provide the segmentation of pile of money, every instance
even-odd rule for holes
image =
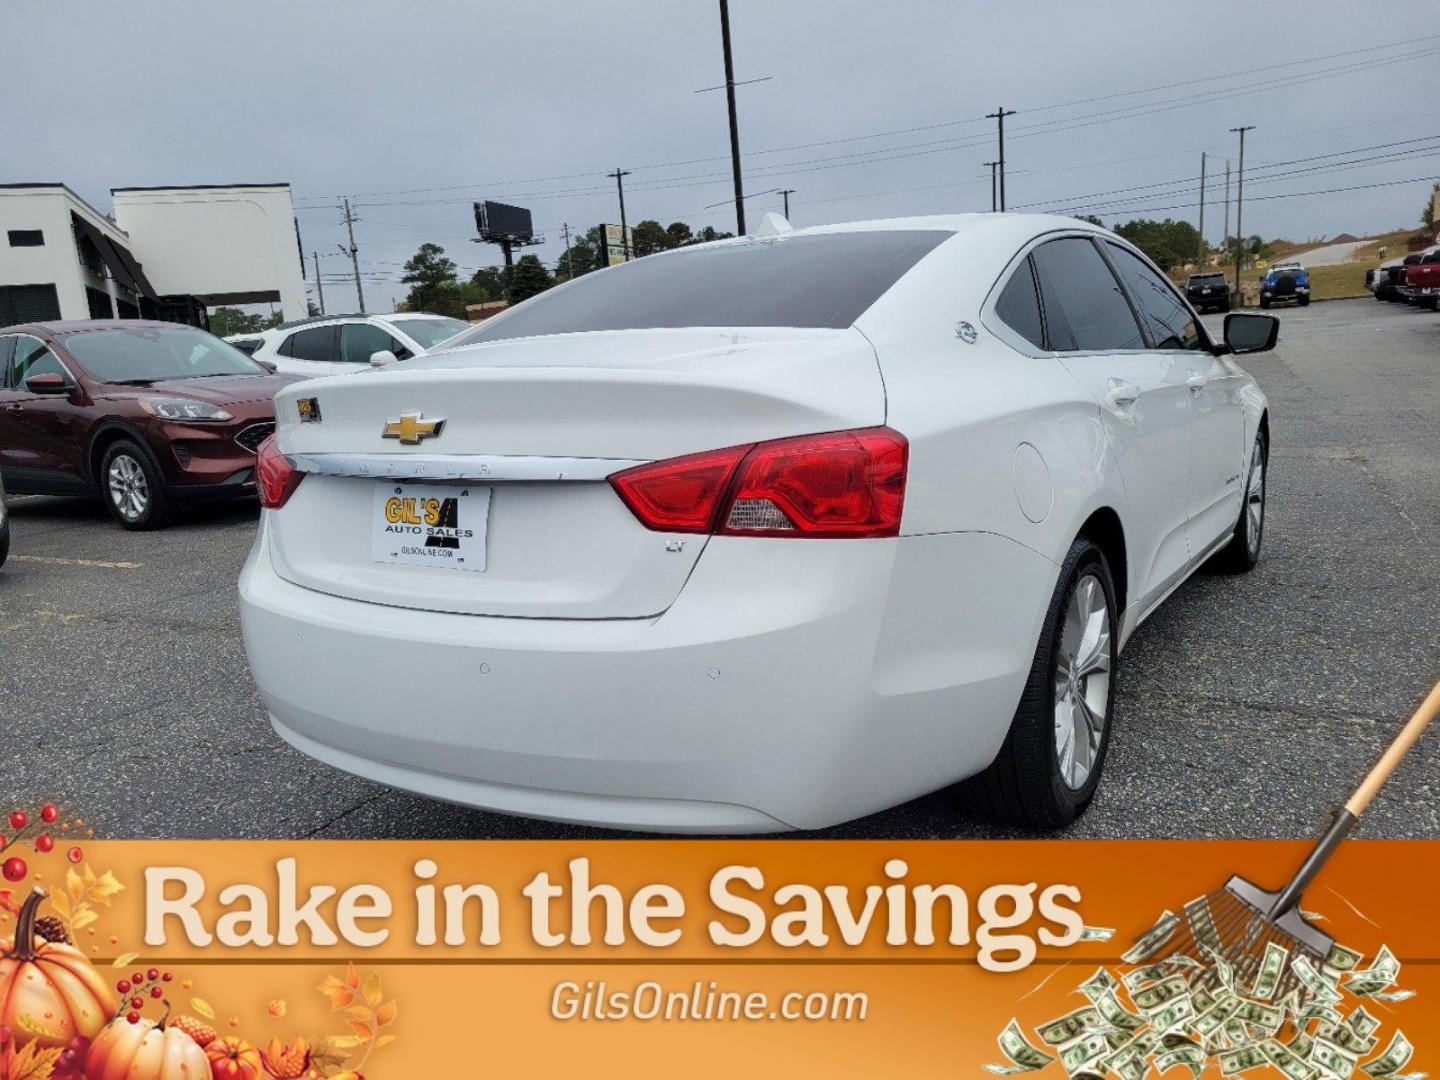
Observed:
[[[1043,1069],[1056,1061],[1075,1080],[1102,1080],[1112,1073],[1124,1080],[1142,1080],[1153,1068],[1161,1073],[1183,1064],[1196,1078],[1212,1064],[1226,1077],[1273,1065],[1291,1080],[1349,1080],[1359,1072],[1359,1080],[1426,1080],[1425,1072],[1402,1073],[1413,1055],[1412,1045],[1398,1029],[1380,1053],[1381,1023],[1363,1006],[1365,1001],[1394,1003],[1414,995],[1396,985],[1402,964],[1383,946],[1367,966],[1363,954],[1338,944],[1319,962],[1270,940],[1255,963],[1246,963],[1243,975],[1221,954],[1218,937],[1207,943],[1205,899],[1187,904],[1184,919],[1168,911],[1123,957],[1125,967],[1114,973],[1102,966],[1074,990],[1087,1004],[1036,1027],[1037,1046],[1013,1018],[997,1039],[1009,1063],[985,1065],[988,1072],[1005,1077]],[[1173,954],[1156,959],[1186,919],[1194,929],[1200,956]],[[1086,940],[1107,940],[1107,932],[1087,927]]]

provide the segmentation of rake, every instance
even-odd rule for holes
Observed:
[[[1302,998],[1310,995],[1292,967],[1295,956],[1308,956],[1317,972],[1335,944],[1334,938],[1307,921],[1298,907],[1304,891],[1353,828],[1383,785],[1440,710],[1440,686],[1438,682],[1339,812],[1289,882],[1279,891],[1268,891],[1238,875],[1231,877],[1221,890],[1188,903],[1179,915],[1170,915],[1145,934],[1127,956],[1151,964],[1184,956],[1203,964],[1203,975],[1197,971],[1194,982],[1212,989],[1221,982],[1215,957],[1223,958],[1233,972],[1235,985],[1254,986],[1270,943],[1287,950],[1286,962],[1265,999],[1279,1001],[1298,988]]]

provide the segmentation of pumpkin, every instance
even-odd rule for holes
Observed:
[[[116,1010],[116,1003],[110,989],[80,950],[69,944],[48,941],[34,932],[38,906],[47,894],[37,886],[21,908],[13,941],[5,943],[0,958],[0,1027],[8,1028],[17,1047],[33,1040],[43,1047],[66,1047],[78,1036],[93,1040]]]
[[[211,1067],[205,1051],[187,1034],[178,1028],[146,1019],[133,1023],[122,1017],[112,1021],[91,1044],[85,1067],[86,1080],[211,1080]]]
[[[231,1036],[213,1040],[205,1048],[214,1080],[259,1080],[266,1075],[262,1072],[260,1053],[255,1047],[239,1038]]]

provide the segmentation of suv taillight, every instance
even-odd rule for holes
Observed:
[[[706,452],[638,466],[612,475],[609,482],[643,525],[655,531],[799,538],[850,538],[898,536],[908,464],[908,444],[904,437],[886,426],[782,439]]]
[[[264,439],[257,449],[255,472],[261,505],[267,509],[278,509],[284,506],[306,475],[295,469],[289,459],[279,451],[275,435],[271,434]]]

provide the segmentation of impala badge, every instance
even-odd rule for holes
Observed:
[[[398,420],[386,422],[382,431],[383,437],[398,439],[402,444],[415,445],[427,438],[438,437],[442,432],[445,422],[442,417],[423,421],[419,412],[402,414]]]

